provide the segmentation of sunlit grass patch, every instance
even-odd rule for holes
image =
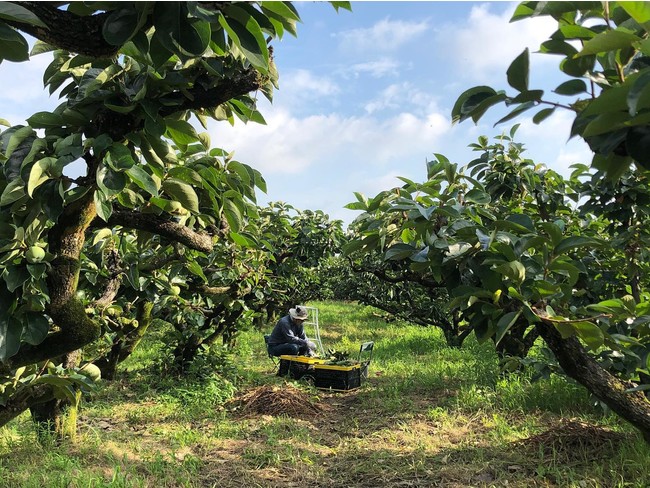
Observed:
[[[583,388],[555,374],[549,380],[533,381],[529,371],[503,376],[493,346],[468,338],[462,348],[450,349],[438,329],[385,321],[376,310],[348,303],[319,302],[320,322],[324,346],[356,354],[361,343],[370,340],[376,342],[368,378],[359,389],[345,393],[320,392],[303,383],[277,377],[264,348],[263,333],[271,329],[241,331],[227,377],[220,377],[217,370],[199,379],[164,377],[153,372],[160,350],[147,344],[139,355],[131,358],[115,382],[103,382],[101,393],[81,405],[78,441],[47,445],[38,444],[27,412],[0,431],[0,486],[81,488],[92,487],[256,487],[305,486],[316,488],[397,486],[494,487],[650,487],[650,475],[646,467],[650,449],[629,425],[597,409]],[[297,419],[289,415],[241,414],[227,400],[263,385],[298,388],[325,408]],[[523,445],[564,419],[581,422],[622,435],[612,448],[577,449],[572,459],[562,458],[561,448],[523,450]]]

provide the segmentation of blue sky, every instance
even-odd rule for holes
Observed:
[[[396,175],[422,182],[426,176],[425,161],[440,152],[461,166],[475,157],[467,147],[480,135],[493,136],[510,129],[510,123],[493,128],[499,114],[489,112],[477,127],[469,121],[452,127],[450,113],[457,96],[469,87],[485,83],[498,89],[507,87],[505,72],[511,61],[527,46],[533,53],[556,28],[547,18],[508,23],[516,2],[352,2],[352,12],[335,10],[323,2],[295,2],[302,19],[296,39],[288,35],[275,44],[275,58],[280,74],[280,88],[270,106],[260,94],[260,108],[268,125],[215,123],[209,125],[213,145],[235,152],[235,158],[260,170],[268,183],[268,194],[260,195],[259,203],[282,200],[300,209],[320,209],[347,224],[359,214],[342,207],[355,199],[353,191],[373,196],[380,191],[401,185]],[[590,151],[580,140],[567,141],[572,118],[569,113],[558,112],[537,127],[527,115],[511,123],[521,122],[517,139],[528,147],[528,157],[567,175],[569,164],[591,161]],[[44,53],[28,63],[0,65],[0,116],[17,125],[36,111],[52,109],[59,101],[42,90],[42,73],[52,56]],[[532,54],[530,86],[549,91],[564,80],[558,69],[559,57]]]

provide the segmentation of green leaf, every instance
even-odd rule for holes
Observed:
[[[102,241],[108,238],[113,236],[113,234],[112,229],[108,228],[104,228],[97,231],[97,232],[94,237],[92,243],[93,246]]]
[[[452,122],[454,123],[461,122],[471,117],[473,113],[484,101],[494,99],[498,94],[493,88],[486,86],[477,86],[467,90],[460,95],[452,109]],[[495,100],[494,103],[497,103],[501,100]],[[474,119],[475,123],[478,119]]]
[[[188,271],[198,277],[202,278],[204,282],[207,282],[207,279],[203,271],[201,266],[195,261],[188,261],[186,264]]]
[[[31,197],[33,197],[33,192],[36,188],[50,179],[49,170],[54,163],[56,163],[56,159],[51,157],[47,157],[35,162],[31,169],[27,185],[27,194]]]
[[[96,173],[96,180],[99,187],[106,196],[112,196],[122,191],[125,187],[127,183],[127,176],[122,172],[117,172],[108,166],[102,165]]]
[[[555,322],[554,320],[553,324],[556,329],[560,333],[562,338],[565,339],[572,337],[576,334],[576,330],[570,322]]]
[[[243,220],[242,215],[240,210],[234,202],[228,199],[223,202],[223,211],[226,217],[228,223],[232,230],[232,231],[237,232],[243,225]]]
[[[64,118],[60,115],[49,112],[43,111],[36,113],[27,119],[28,124],[32,127],[37,128],[41,128],[60,127],[65,125]]]
[[[73,391],[72,386],[74,383],[70,378],[55,376],[47,374],[40,376],[32,382],[32,385],[43,384],[49,385],[53,387],[55,397],[62,400],[66,400],[72,404],[73,404],[77,401],[75,392]]]
[[[540,53],[553,54],[563,55],[569,58],[573,57],[578,52],[576,48],[568,42],[558,39],[552,39],[542,43],[539,51]]]
[[[108,148],[107,157],[107,162],[113,169],[118,171],[123,170],[127,170],[133,167],[135,163],[133,156],[129,148],[123,144],[114,143]]]
[[[137,265],[132,265],[128,267],[126,275],[128,281],[132,288],[139,291],[141,289],[140,282],[140,278],[139,269]]]
[[[392,246],[386,250],[384,257],[385,260],[402,260],[410,257],[418,251],[412,246],[407,244],[399,243]]]
[[[176,145],[180,147],[184,147],[200,140],[195,129],[191,124],[184,120],[176,120],[170,119],[165,121],[167,128],[167,132]]]
[[[351,241],[343,246],[343,251],[344,255],[349,255],[355,251],[356,251],[360,249],[364,246],[363,242],[360,240],[356,239]]]
[[[554,223],[548,222],[544,222],[540,224],[542,228],[550,238],[553,245],[556,246],[561,242],[563,234],[562,230],[559,226]]]
[[[625,1],[617,4],[624,9],[635,21],[641,25],[645,24],[650,22],[650,4],[646,1]],[[647,26],[643,26],[648,30]]]
[[[494,270],[500,273],[516,282],[516,283],[521,284],[524,280],[526,276],[526,271],[525,267],[521,262],[517,261],[510,261],[512,262],[505,263],[495,267]]]
[[[27,42],[23,36],[4,22],[0,21],[0,58],[16,62],[25,61],[29,59],[29,47]],[[6,2],[0,2],[0,5],[4,3]]]
[[[12,2],[4,1],[0,3],[0,18],[41,27],[46,28],[48,27],[42,22],[38,16],[29,10]]]
[[[234,232],[230,232],[230,236],[233,241],[238,245],[242,247],[249,248],[256,248],[257,244],[251,239],[238,233]]]
[[[595,54],[586,56],[566,58],[561,61],[560,66],[561,71],[570,76],[577,77],[582,77],[587,71],[593,70],[596,58]]]
[[[34,345],[38,345],[44,340],[48,333],[49,329],[49,321],[42,313],[27,313],[27,326],[24,331],[23,338],[24,342]]]
[[[529,52],[527,47],[510,65],[507,71],[507,78],[509,85],[523,93],[528,90],[529,76]]]
[[[169,169],[168,176],[179,179],[191,185],[199,188],[203,187],[203,180],[200,174],[194,170],[187,167],[180,166]]]
[[[555,109],[555,107],[553,108],[546,108],[541,110],[536,114],[534,115],[532,119],[535,124],[539,124],[540,123],[554,113]]]
[[[521,104],[513,110],[508,114],[496,122],[494,126],[510,120],[516,117],[522,113],[532,108],[537,106],[535,102],[526,102]]]
[[[101,190],[95,190],[93,197],[97,213],[100,218],[107,223],[113,211],[111,203]]]
[[[102,32],[104,39],[110,44],[114,46],[120,46],[125,43],[137,33],[139,26],[139,14],[134,9],[126,7],[113,11],[103,23]]]
[[[127,208],[133,209],[138,206],[144,203],[144,198],[133,190],[126,188],[116,196],[119,203],[123,206]]]
[[[587,345],[591,349],[595,351],[604,344],[604,335],[601,329],[594,323],[587,321],[580,321],[578,322],[572,322],[572,326],[575,330],[577,334]]]
[[[642,96],[647,94],[650,89],[650,69],[645,68],[631,86],[627,96],[627,105],[630,116],[635,116],[637,113],[637,105]]]
[[[10,316],[5,316],[0,319],[0,361],[4,362],[19,350],[22,333],[22,324]]]
[[[262,9],[275,14],[280,17],[281,17],[297,21],[300,21],[298,14],[295,10],[290,7],[290,5],[285,2],[279,1],[264,1],[261,5]]]
[[[11,181],[10,181],[6,188],[4,189],[0,198],[0,206],[4,206],[13,203],[23,197],[26,193],[25,194],[24,182],[20,179],[16,179]]]
[[[21,127],[16,130],[11,135],[6,145],[5,153],[5,157],[8,158],[11,156],[15,149],[19,147],[21,143],[35,134],[32,128],[28,126],[24,127]]]
[[[489,194],[483,191],[477,189],[473,189],[466,193],[465,198],[466,201],[475,203],[480,204],[488,204],[491,202],[491,198]]]
[[[176,39],[180,47],[188,53],[194,56],[199,56],[205,52],[209,45],[211,36],[211,26],[209,22],[195,19],[191,20],[183,18],[180,25],[180,37]]]
[[[604,244],[599,240],[594,238],[579,236],[571,236],[563,239],[560,243],[555,246],[553,253],[556,255],[564,254],[569,251],[575,249],[583,247],[599,247]]]
[[[529,102],[533,101],[538,103],[542,101],[542,98],[544,94],[544,90],[531,90],[525,91],[520,93],[512,99],[508,101],[508,104],[513,104]]]
[[[56,47],[42,41],[38,40],[34,43],[34,44],[31,50],[30,55],[31,56],[33,56],[56,50]]]
[[[144,190],[148,193],[153,196],[158,196],[158,187],[153,179],[149,173],[144,170],[140,165],[135,165],[126,171],[126,173],[135,184]]]
[[[515,324],[521,313],[521,310],[516,312],[510,312],[503,315],[499,320],[496,327],[495,344],[496,345],[500,344],[499,343],[512,326]]]
[[[511,214],[505,219],[508,221],[516,224],[524,229],[528,231],[535,232],[535,224],[529,216],[525,214]]]
[[[13,292],[22,287],[24,283],[30,280],[31,276],[29,272],[26,267],[18,266],[7,266],[4,271],[2,275],[6,283],[8,291]]]
[[[571,96],[576,95],[580,93],[587,93],[587,87],[586,83],[582,80],[578,79],[574,79],[565,82],[561,84],[553,91],[558,94],[563,95]]]
[[[244,26],[234,19],[227,19],[222,15],[218,21],[232,40],[241,50],[253,66],[263,73],[267,73],[269,65],[268,49],[266,46],[266,42],[257,22],[251,17],[249,22]],[[249,23],[251,24],[252,31],[247,30]]]
[[[181,203],[184,208],[195,213],[199,213],[199,201],[196,193],[192,186],[179,179],[173,178],[167,178],[162,184],[163,191],[173,199]]]
[[[597,54],[610,51],[614,51],[620,49],[630,48],[635,43],[641,41],[641,38],[633,34],[616,29],[614,30],[607,30],[590,39],[584,44],[582,49],[575,57],[580,57]]]
[[[571,286],[575,285],[579,277],[580,272],[578,268],[572,264],[555,260],[549,266],[549,270],[561,275],[569,277],[568,284]]]
[[[629,129],[625,143],[625,147],[629,156],[631,157],[645,169],[650,168],[650,126],[636,126]]]

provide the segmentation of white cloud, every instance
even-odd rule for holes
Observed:
[[[343,76],[347,78],[351,73],[354,78],[358,78],[362,74],[366,73],[375,78],[382,78],[386,76],[398,76],[398,68],[400,65],[397,61],[387,58],[383,58],[378,60],[354,64],[349,67],[342,70],[341,72]]]
[[[408,107],[408,109],[417,113],[426,112],[438,111],[434,96],[429,93],[419,89],[410,82],[403,82],[389,85],[380,92],[371,100],[364,105],[364,108],[369,115],[387,109],[396,109]]]
[[[394,51],[417,37],[429,29],[429,25],[427,21],[415,22],[411,22],[396,20],[396,21],[385,18],[369,28],[358,28],[340,32],[333,35],[340,39],[340,48],[347,50],[381,52]]]
[[[472,79],[485,78],[495,74],[504,75],[505,71],[514,58],[528,46],[531,52],[538,50],[540,44],[548,38],[557,28],[557,22],[552,19],[542,17],[509,23],[514,7],[499,15],[489,12],[493,4],[481,4],[472,8],[468,19],[460,26],[456,24],[447,24],[439,29],[436,36],[438,44],[445,47],[441,50],[444,59],[453,63],[461,76]],[[557,57],[542,55],[531,55],[531,64],[547,60],[557,62]]]
[[[339,86],[327,77],[318,77],[308,70],[304,69],[299,69],[281,73],[280,86],[283,93],[287,93],[292,97],[311,98],[329,96],[337,94],[340,92]]]
[[[246,125],[239,123],[232,127],[221,124],[211,130],[213,140],[226,149],[236,151],[236,157],[260,170],[264,174],[270,173],[296,174],[319,165],[340,165],[348,170],[354,167],[382,167],[386,165],[399,165],[403,160],[417,155],[419,159],[431,151],[435,143],[449,128],[449,120],[438,112],[419,117],[407,111],[384,120],[368,117],[345,117],[339,114],[313,115],[302,118],[295,117],[285,109],[277,108],[268,116],[266,126],[252,124]]]
[[[360,183],[359,188],[357,191],[369,197],[373,197],[382,191],[404,186],[404,182],[397,177],[404,175],[397,171],[394,170],[382,175],[368,179]]]

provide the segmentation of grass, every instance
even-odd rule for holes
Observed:
[[[201,384],[190,381],[172,381],[154,373],[160,350],[151,340],[123,365],[119,380],[105,385],[100,394],[80,408],[78,437],[59,446],[38,444],[27,413],[0,430],[0,487],[34,488],[165,487],[377,487],[432,486],[455,487],[650,487],[650,449],[630,426],[597,410],[584,390],[560,377],[533,383],[528,375],[501,377],[493,348],[468,339],[462,349],[448,349],[439,331],[381,319],[373,309],[352,304],[326,302],[310,304],[319,307],[322,339],[326,347],[356,352],[361,342],[374,340],[375,348],[368,381],[357,391],[337,394],[306,389],[327,408],[323,414],[309,418],[263,415],[244,417],[223,406],[233,393],[264,384],[283,384],[284,380],[273,375],[273,366],[265,354],[261,331],[247,331],[239,337],[235,371],[226,379],[214,377]],[[533,443],[532,439],[549,439],[548,432],[575,434],[563,443]]]

